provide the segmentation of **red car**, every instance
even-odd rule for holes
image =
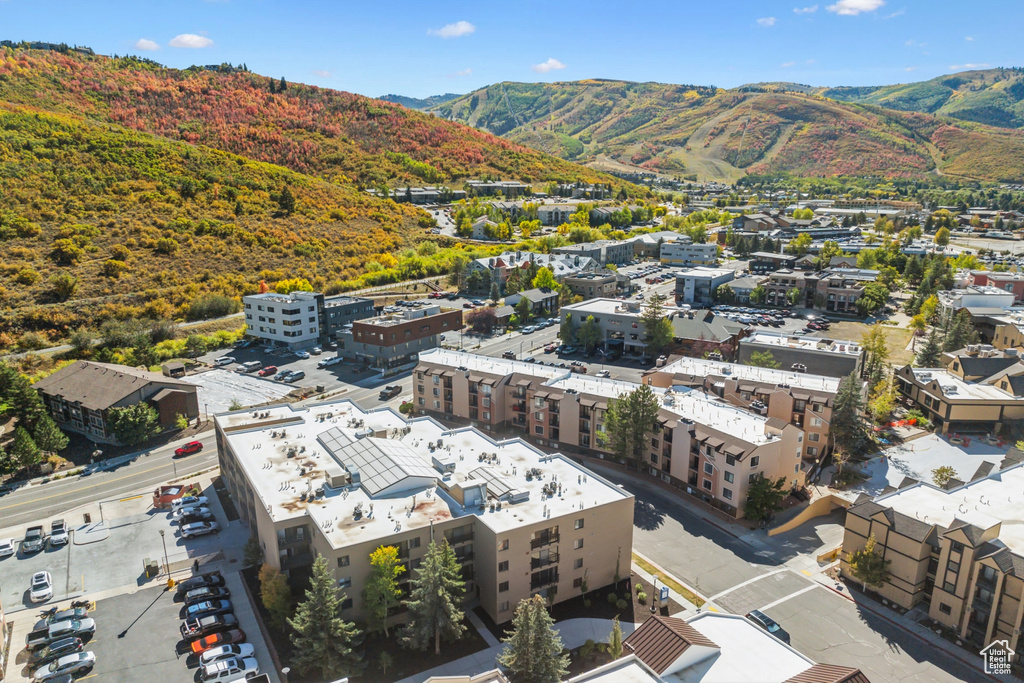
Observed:
[[[185,444],[175,450],[175,457],[185,456],[197,453],[203,450],[203,444],[199,441],[194,441]]]
[[[228,631],[209,635],[192,642],[190,646],[193,653],[200,654],[210,649],[224,645],[231,644],[242,643],[246,641],[246,636],[241,629],[233,629]]]
[[[277,366],[269,365],[260,370],[258,373],[259,376],[264,377],[271,376],[277,373],[278,369]]]

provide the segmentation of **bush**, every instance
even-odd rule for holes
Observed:
[[[24,268],[19,270],[14,279],[18,284],[27,285],[29,286],[34,284],[39,280],[40,276],[38,272],[30,268]]]
[[[205,294],[192,301],[188,309],[187,316],[189,320],[198,320],[223,317],[236,312],[241,308],[239,302],[232,298],[221,294]]]
[[[643,588],[642,584],[638,583],[637,583],[635,587],[635,591],[637,595],[638,595],[643,592]]]
[[[584,599],[584,606],[585,608],[589,608],[593,605],[591,600],[587,598],[588,599]]]
[[[158,253],[169,255],[172,255],[176,253],[180,246],[178,242],[171,238],[161,238],[156,242],[155,249]]]
[[[627,601],[621,599],[617,601],[616,606],[619,610],[624,610],[627,606]]]
[[[618,602],[618,598],[616,594],[615,593],[611,593],[607,595],[607,600],[609,604],[615,604]]]
[[[646,604],[647,596],[646,592],[642,591],[637,591],[637,599],[640,604]]]
[[[586,658],[590,656],[594,651],[596,646],[597,645],[593,639],[587,639],[585,643],[579,648],[579,656],[582,658]]]
[[[189,421],[187,417],[183,414],[179,413],[176,417],[175,423],[177,430],[186,430],[189,426]]]

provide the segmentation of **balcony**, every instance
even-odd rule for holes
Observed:
[[[536,570],[553,565],[557,565],[559,558],[559,553],[550,553],[545,557],[535,557],[531,558],[531,570]]]
[[[474,557],[474,554],[471,550],[467,552],[461,553],[456,552],[456,559],[460,564],[464,564],[473,561]]]
[[[453,399],[453,392],[450,390],[446,390],[444,393],[444,397],[446,401],[452,401]]]
[[[552,427],[560,427],[559,419],[557,415],[549,415],[548,425]]]
[[[559,414],[559,402],[549,402],[548,407],[549,413],[553,415]]]
[[[310,541],[309,534],[290,534],[288,535],[278,537],[278,549],[284,549],[299,546],[307,546]]]
[[[281,569],[285,570],[312,565],[315,558],[314,552],[306,552],[288,556],[282,556],[280,559],[281,565]]]
[[[558,533],[546,533],[536,537],[531,540],[531,549],[537,549],[547,545],[558,543],[560,537]]]
[[[474,533],[471,529],[470,531],[446,531],[444,534],[445,539],[448,541],[449,545],[454,546],[459,544],[473,541],[474,537]]]
[[[548,569],[531,575],[531,591],[540,589],[557,584],[559,579],[557,569]]]

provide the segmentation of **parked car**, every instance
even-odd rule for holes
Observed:
[[[0,559],[14,555],[16,551],[15,539],[7,538],[9,539],[0,539]]]
[[[250,361],[243,363],[239,366],[241,371],[247,373],[251,373],[261,369],[262,367],[262,361]]]
[[[233,607],[230,601],[226,600],[208,600],[186,606],[185,611],[185,619],[200,618],[207,616],[228,613],[233,611]]]
[[[29,666],[36,667],[43,665],[67,655],[79,652],[83,649],[83,642],[81,638],[77,637],[68,637],[53,642],[43,648],[32,653],[28,660]]]
[[[766,631],[780,640],[785,643],[790,643],[790,636],[779,624],[762,612],[758,610],[754,610],[745,615],[747,618]]]
[[[304,350],[299,350],[301,351],[296,351],[295,354],[298,358],[302,359],[306,359],[310,358],[310,354],[309,352]]]
[[[180,627],[181,635],[185,638],[192,638],[202,636],[221,631],[236,628],[238,624],[237,619],[233,614],[220,614],[197,618],[189,619],[182,623]]]
[[[84,607],[75,607],[53,613],[37,621],[33,630],[39,630],[45,628],[50,624],[85,618],[88,616],[88,609]]]
[[[176,520],[179,528],[199,522],[215,521],[215,515],[211,512],[204,509],[206,511],[199,511],[189,512]]]
[[[557,343],[553,342],[545,346],[543,349],[545,353],[553,353],[558,347]]]
[[[259,674],[259,666],[257,660],[253,657],[233,657],[228,659],[224,659],[202,667],[201,680],[205,682],[210,681],[234,681],[254,677]]]
[[[402,389],[401,385],[389,385],[380,391],[379,396],[379,400],[387,400],[399,395],[401,393]]]
[[[204,666],[215,662],[233,657],[247,658],[248,657],[254,657],[255,647],[251,644],[243,643],[241,644],[230,644],[222,645],[209,649],[202,653],[200,660],[200,664]]]
[[[186,593],[191,590],[206,587],[220,587],[225,585],[225,581],[220,572],[211,572],[188,578],[178,583],[176,587],[178,593]]]
[[[216,522],[210,521],[204,521],[187,524],[181,527],[180,533],[183,538],[192,538],[198,536],[219,532],[219,526]]]
[[[52,598],[53,594],[53,584],[51,574],[47,571],[41,571],[33,574],[30,583],[30,598],[31,602],[36,603],[44,602]]]
[[[227,644],[242,643],[246,641],[246,636],[243,630],[236,629],[220,632],[204,636],[192,642],[190,646],[192,653],[199,654],[214,648]]]
[[[208,507],[196,505],[189,506],[185,506],[175,509],[172,513],[172,518],[176,520],[190,514],[194,514],[209,513],[210,511]]]
[[[74,676],[92,669],[95,664],[95,655],[91,652],[78,652],[60,658],[35,671],[33,675],[33,681],[50,681],[59,676],[70,674]]]
[[[204,446],[201,441],[193,441],[185,444],[175,450],[174,455],[176,457],[181,457],[191,455],[202,451]]]
[[[186,507],[204,506],[208,504],[209,501],[207,497],[203,496],[185,496],[173,501],[171,505],[172,513]]]
[[[262,377],[267,377],[276,374],[278,370],[277,366],[272,365],[268,365],[259,371],[257,374]]]
[[[49,537],[49,543],[51,547],[59,547],[67,544],[69,540],[69,535],[67,527],[63,519],[53,520],[51,524],[51,531]]]
[[[322,354],[322,349],[319,347],[315,347],[311,349],[310,350],[310,354],[316,356],[318,356]]]
[[[516,355],[514,351],[506,351],[502,353],[502,358],[506,359],[515,360],[516,360]]]
[[[95,621],[89,617],[84,619],[72,620],[53,623],[44,628],[31,631],[26,637],[26,649],[33,650],[50,644],[58,640],[74,636],[83,638],[88,635],[95,633]]]
[[[213,365],[217,367],[225,366],[230,365],[236,362],[236,359],[233,357],[227,356],[223,356],[218,358],[213,361]]]
[[[287,376],[284,380],[285,382],[292,383],[304,379],[306,374],[302,370],[293,372]]]
[[[229,589],[222,587],[201,587],[186,592],[184,596],[184,604],[188,606],[208,600],[229,598],[231,594]]]
[[[42,550],[45,545],[46,539],[44,529],[41,525],[37,525],[28,528],[21,544],[21,549],[24,554],[33,553]]]

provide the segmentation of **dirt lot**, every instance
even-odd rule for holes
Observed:
[[[888,325],[882,325],[887,340],[890,353],[889,362],[898,368],[911,362],[915,356],[907,348],[912,334],[911,330]],[[832,323],[829,330],[825,332],[817,332],[809,336],[820,337],[860,342],[869,325],[854,321],[837,321]]]

